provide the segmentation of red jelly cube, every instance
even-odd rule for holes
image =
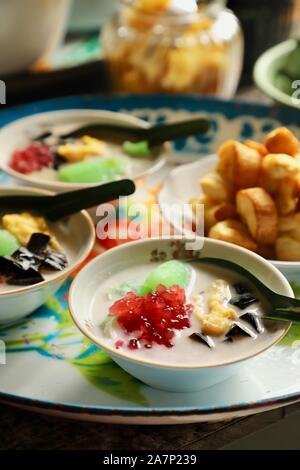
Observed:
[[[19,173],[28,174],[32,172],[41,170],[44,167],[49,167],[53,166],[54,162],[54,156],[49,146],[44,144],[38,143],[33,143],[23,150],[18,150],[13,153],[10,163],[10,167]]]
[[[181,330],[190,326],[190,322],[189,318],[192,312],[192,304],[186,304],[185,290],[176,285],[168,288],[160,284],[155,291],[149,293],[145,296],[140,296],[132,292],[127,293],[123,298],[116,301],[110,308],[109,313],[116,316],[119,324],[126,333],[135,333],[136,337],[129,340],[128,345],[129,349],[137,349],[142,346],[146,348],[151,348],[154,343],[169,347],[173,347],[172,340],[174,336],[174,330]]]

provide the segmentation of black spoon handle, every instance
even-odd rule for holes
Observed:
[[[53,196],[31,195],[20,195],[4,196],[0,197],[0,211],[8,213],[14,211],[28,211],[33,210],[41,213],[51,220],[54,221],[84,209],[89,208],[107,202],[114,200],[121,196],[127,196],[135,192],[135,186],[134,181],[127,179],[116,181],[96,186],[64,193]]]
[[[290,321],[296,323],[300,323],[300,299],[291,298],[284,296],[279,295],[275,298],[275,302],[273,304],[273,309],[271,313],[265,316],[268,318],[280,320]]]
[[[54,197],[55,201],[52,200],[51,207],[46,209],[46,215],[50,220],[55,221],[61,218],[72,214],[80,210],[89,208],[107,202],[117,199],[121,196],[127,196],[133,194],[135,190],[135,185],[133,181],[128,179],[124,179],[114,182],[100,185],[95,187],[78,190],[71,192],[60,194]]]
[[[63,138],[78,138],[87,134],[93,137],[100,138],[104,138],[108,135],[133,141],[142,140],[147,140],[150,146],[158,145],[170,140],[172,141],[177,139],[191,136],[204,134],[208,131],[210,124],[208,120],[204,118],[199,118],[195,119],[180,122],[163,124],[150,127],[145,129],[136,127],[116,125],[100,124],[96,124],[92,123],[77,129],[61,136]]]
[[[290,297],[279,294],[270,289],[254,275],[241,266],[233,262],[227,260],[216,258],[195,258],[190,261],[194,261],[217,265],[217,266],[229,269],[242,275],[256,286],[259,291],[266,297],[270,304],[271,308],[270,313],[264,314],[264,317],[269,319],[289,321],[296,323],[300,323],[300,299]]]
[[[145,136],[145,130],[147,129],[128,126],[124,126],[115,124],[111,125],[107,124],[99,124],[91,123],[59,136],[63,139],[74,138],[79,138],[85,135],[101,139],[110,138],[120,139],[127,140],[144,140]]]
[[[161,144],[167,141],[172,141],[177,139],[184,138],[191,136],[195,136],[205,134],[208,130],[210,126],[209,121],[203,118],[196,119],[180,122],[154,126],[146,130],[147,137],[145,138],[152,146]]]
[[[24,194],[22,195],[16,195],[0,196],[0,213],[7,213],[15,211],[25,211],[27,210],[40,211],[47,208],[48,204],[51,204],[53,199],[56,196],[31,195]]]

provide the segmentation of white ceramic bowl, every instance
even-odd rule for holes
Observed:
[[[59,222],[59,230],[57,234],[59,240],[60,234],[63,238],[64,244],[67,248],[67,254],[69,263],[67,268],[62,271],[53,274],[47,279],[42,282],[32,286],[18,287],[9,286],[9,288],[0,291],[0,323],[12,322],[20,319],[26,316],[42,305],[50,297],[56,292],[65,280],[87,257],[93,247],[95,239],[95,233],[94,226],[90,217],[86,211],[82,211],[64,220]],[[48,192],[31,188],[16,187],[14,188],[1,188],[0,192],[0,196],[7,195],[34,194],[52,194]],[[51,226],[56,226],[56,223]]]
[[[103,25],[112,15],[118,7],[118,0],[89,0],[87,9],[86,0],[74,0],[70,18],[69,30],[73,32],[88,32],[95,31],[99,30],[100,25]]]
[[[45,53],[49,54],[54,50],[60,41],[63,35],[67,21],[70,3],[71,0],[0,0],[0,76],[17,72],[24,70],[31,66]]]
[[[173,225],[179,233],[183,233],[188,236],[192,233],[192,228],[193,216],[192,209],[187,208],[186,214],[186,225],[184,230],[182,230],[181,221],[177,218],[173,211],[171,215],[167,208],[173,204],[187,204],[194,197],[201,194],[201,189],[198,181],[214,168],[218,160],[217,155],[211,155],[206,157],[202,157],[195,162],[178,167],[171,171],[166,179],[162,188],[158,196],[158,199],[163,215],[167,221]],[[271,260],[269,261],[277,268],[291,281],[300,285],[300,262],[295,262]]]
[[[278,88],[276,84],[276,78],[278,73],[281,69],[286,60],[287,56],[294,50],[297,44],[297,39],[289,39],[279,44],[278,44],[267,50],[258,58],[255,64],[253,72],[253,77],[256,84],[263,92],[279,104],[299,109],[300,108],[298,94],[294,100],[292,96],[293,89],[291,89],[291,94],[288,94]],[[298,86],[294,90],[296,93]]]
[[[174,247],[170,238],[137,241],[115,248],[101,255],[86,265],[76,277],[72,284],[69,295],[69,306],[74,321],[83,334],[96,344],[107,351],[115,362],[132,375],[153,387],[176,392],[185,392],[197,390],[210,386],[223,380],[233,374],[244,362],[252,357],[265,351],[280,340],[288,330],[290,324],[281,322],[273,323],[271,328],[266,327],[266,332],[251,343],[233,350],[229,348],[218,357],[206,358],[200,357],[185,366],[167,363],[136,359],[124,350],[117,350],[108,344],[99,333],[99,325],[95,317],[96,294],[100,284],[112,275],[129,266],[135,267],[141,264],[148,263],[153,255],[153,250],[166,253],[167,259],[174,257]],[[203,245],[200,256],[226,259],[240,264],[254,274],[268,286],[277,292],[293,297],[293,292],[286,278],[273,266],[263,258],[249,251],[234,245],[206,238],[197,240]]]
[[[44,179],[22,174],[10,168],[9,163],[13,152],[17,149],[21,149],[27,146],[33,137],[38,135],[50,129],[57,129],[61,132],[67,132],[76,128],[93,122],[111,124],[116,123],[122,125],[131,125],[146,128],[150,125],[147,122],[129,115],[121,113],[98,110],[92,110],[88,109],[78,110],[74,109],[41,113],[23,118],[15,121],[0,129],[0,168],[5,172],[17,179],[29,185],[51,190],[57,192],[61,192],[93,186],[99,185],[99,183],[88,184],[78,183],[69,183]],[[148,175],[162,167],[165,163],[165,159],[164,155],[160,155],[146,166],[144,171],[125,176],[133,179],[138,179]],[[162,146],[162,151],[166,147]]]

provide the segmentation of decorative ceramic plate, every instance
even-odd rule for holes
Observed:
[[[0,397],[2,401],[35,410],[80,419],[111,422],[155,424],[194,422],[225,419],[246,415],[280,406],[300,399],[300,327],[293,327],[286,338],[277,346],[250,361],[232,378],[220,384],[197,393],[181,394],[169,393],[149,388],[127,374],[111,361],[107,355],[82,336],[71,321],[67,305],[67,293],[71,281],[69,280],[47,304],[18,324],[0,327],[0,337],[6,347],[6,364],[0,365]],[[124,97],[115,98],[79,97],[48,101],[4,111],[0,115],[0,126],[17,118],[39,112],[62,109],[87,108],[125,111],[154,122],[183,117],[196,113],[208,116],[213,123],[209,134],[200,138],[192,138],[176,143],[176,150],[183,154],[192,153],[196,156],[213,153],[221,142],[227,138],[261,138],[263,134],[279,124],[286,124],[294,128],[299,118],[297,111],[283,110],[260,106],[191,97]],[[162,181],[170,170],[170,166],[150,178],[146,184],[141,186],[133,199],[151,204],[155,201]],[[116,244],[114,239],[98,241],[92,256]],[[11,184],[12,180],[0,173],[0,184]],[[118,225],[125,225],[129,222],[123,219],[121,213]]]

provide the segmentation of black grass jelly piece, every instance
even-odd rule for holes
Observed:
[[[27,269],[23,268],[24,264],[20,263],[12,257],[0,257],[0,274],[4,276],[7,284],[15,285],[24,286],[35,284],[44,280],[42,276],[38,271],[38,270],[28,265],[27,260],[25,263]]]
[[[66,256],[64,253],[57,252],[52,250],[49,250],[46,257],[43,262],[41,267],[47,270],[56,271],[61,271],[67,267],[68,263]]]
[[[66,160],[61,157],[56,151],[54,154],[54,161],[53,168],[56,170],[58,170],[62,164],[66,163]]]
[[[264,329],[263,324],[261,320],[258,315],[257,315],[253,312],[247,312],[240,317],[240,319],[245,321],[251,325],[255,330],[256,332],[260,334],[264,332]]]
[[[223,342],[229,343],[233,343],[234,339],[233,341],[233,337],[227,337]]]
[[[33,253],[26,248],[25,247],[21,247],[14,253],[13,254],[11,258],[12,258],[13,262],[17,264],[23,271],[27,271],[31,268],[38,270],[44,260],[45,259],[37,254]]]
[[[65,254],[51,250],[48,246],[50,239],[48,235],[41,233],[34,233],[31,237],[27,247],[21,247],[10,256],[0,257],[0,275],[4,277],[7,284],[13,285],[24,286],[33,285],[43,281],[44,279],[39,270],[43,268],[52,271],[62,271],[68,264]]]
[[[46,251],[48,244],[50,240],[50,236],[43,233],[33,233],[27,245],[27,249],[31,252],[35,254],[41,255],[42,254]]]
[[[199,332],[200,333],[193,333],[190,337],[192,340],[197,341],[207,346],[211,349],[215,348],[215,344],[213,340],[210,336],[206,335],[203,335],[203,334]]]
[[[249,286],[242,283],[234,283],[233,286],[235,290],[238,295],[241,295],[252,292],[251,291],[251,288]]]
[[[252,329],[242,323],[243,322],[236,321],[233,324],[233,326],[226,335],[226,338],[231,338],[235,336],[249,336],[253,338],[256,338],[257,336],[253,331]]]
[[[1,256],[0,259],[0,274],[5,277],[10,277],[16,275],[17,275],[22,271],[18,264],[10,257],[5,257]]]
[[[46,131],[33,138],[33,140],[37,142],[40,141],[42,142],[51,136],[52,136],[52,133],[50,131]]]
[[[25,248],[20,248],[10,257],[0,257],[0,274],[9,277],[28,277],[27,272],[31,269],[38,270],[43,260],[39,257],[31,253]]]
[[[7,279],[7,284],[11,285],[24,286],[28,286],[36,284],[42,282],[44,279],[42,275],[36,270],[32,268],[31,268],[26,271],[24,271],[18,275],[12,277]]]
[[[246,309],[246,308],[255,303],[259,300],[250,293],[247,293],[240,296],[234,297],[230,300],[230,303],[235,306],[242,310]]]

